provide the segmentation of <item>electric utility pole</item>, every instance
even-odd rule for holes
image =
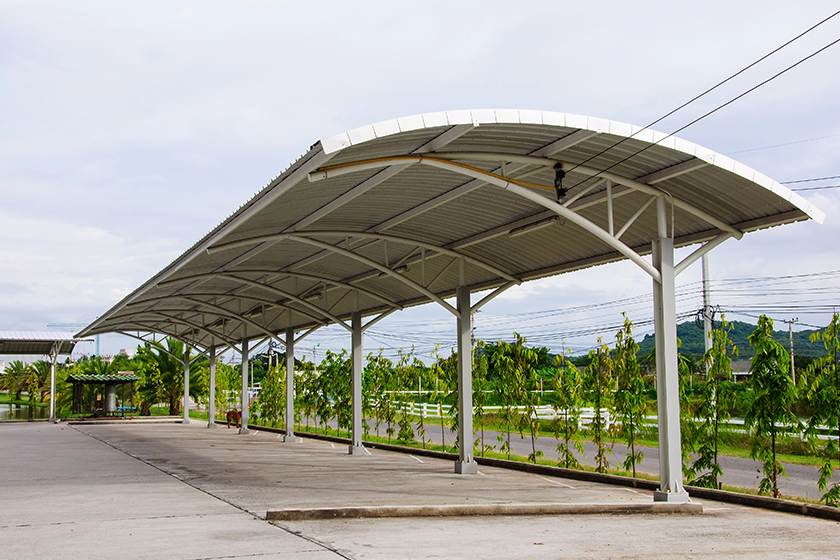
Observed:
[[[712,347],[712,341],[711,336],[712,324],[709,282],[709,259],[708,252],[702,256],[702,276],[703,298],[704,332],[705,350],[707,354]],[[709,365],[706,361],[706,371],[708,376]]]
[[[796,383],[795,371],[794,356],[793,337],[792,330],[792,325],[800,320],[798,318],[794,318],[790,320],[782,320],[789,325],[790,354],[791,372],[792,379],[795,387]]]

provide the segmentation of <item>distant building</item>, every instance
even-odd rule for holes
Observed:
[[[130,349],[121,349],[119,350],[119,354],[124,355],[128,358],[130,359],[135,357],[136,351],[137,350],[133,349],[129,348]]]
[[[750,371],[751,363],[748,359],[747,361],[732,361],[731,365],[733,377],[734,381],[738,382],[747,380],[750,375]]]

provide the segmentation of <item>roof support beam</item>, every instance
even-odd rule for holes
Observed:
[[[149,344],[159,351],[164,353],[170,356],[176,360],[182,360],[183,358],[177,356],[162,346],[161,343],[154,340],[150,341],[126,331],[115,331],[119,334],[133,338]],[[195,347],[195,343],[186,340],[172,334],[164,333],[160,333],[166,335],[167,337],[175,339],[187,346],[194,346],[199,353],[189,361],[194,362],[199,358],[207,355],[207,350],[203,350],[199,347]]]
[[[506,161],[519,160],[514,154],[495,154],[490,160],[502,160],[502,166],[495,171],[500,171],[501,167],[505,167],[505,177],[524,168],[535,161],[545,165],[544,157],[556,154],[581,142],[597,134],[597,132],[586,130],[579,130],[567,136],[533,152],[527,156],[522,156],[523,160],[510,166],[505,165]],[[371,233],[379,233],[435,208],[485,185],[487,183],[478,179],[470,181],[387,220],[367,230]],[[293,268],[298,268],[316,261],[326,256],[327,252],[321,252],[294,264]],[[472,129],[473,125],[460,125],[437,137],[441,139],[456,129],[461,128],[458,137]],[[428,151],[433,151],[444,145],[430,147]],[[533,171],[517,176],[523,178],[533,173]]]
[[[434,154],[435,157],[421,156],[397,156],[389,158],[379,158],[332,167],[322,167],[308,175],[310,182],[342,175],[356,170],[373,168],[396,164],[403,164],[409,161],[416,161],[438,167],[443,167],[435,164],[451,160],[485,159],[489,157],[499,158],[504,154],[496,154],[459,152],[448,154]],[[611,172],[603,171],[586,166],[562,163],[564,171],[573,171],[586,175],[597,176],[648,194],[660,196],[664,194],[671,196],[675,205],[723,231],[728,231],[739,240],[743,233],[695,206],[666,192],[646,183],[624,177]],[[505,180],[502,176],[452,161],[452,165],[461,167],[468,171],[476,171],[480,174],[466,172],[463,174],[479,179],[488,176]],[[553,166],[560,162],[554,159],[525,156],[508,156],[512,157],[527,157],[530,165]],[[554,190],[552,186],[521,183],[525,186]]]
[[[651,195],[659,196],[666,195],[672,198],[674,205],[678,208],[685,211],[723,231],[727,231],[739,240],[743,236],[743,232],[739,231],[728,224],[691,204],[666,192],[648,184],[626,178],[611,172],[604,172],[584,166],[578,166],[574,171],[594,176],[596,175],[612,181]]]
[[[299,221],[283,230],[284,233],[293,233],[308,226],[361,195],[404,170],[411,164],[388,167],[359,184]],[[412,152],[412,154],[419,154],[437,150],[459,138],[474,128],[473,125],[456,125]]]
[[[298,309],[294,309],[281,303],[266,299],[250,296],[237,295],[238,300],[249,300],[262,304],[266,304],[282,308],[289,309],[302,315],[307,316],[323,325],[327,324],[323,317],[333,319],[333,317],[322,309],[307,302],[304,306],[317,311],[318,315],[314,315],[305,311]],[[152,298],[130,305],[136,305],[140,303],[158,300],[161,303],[175,299],[190,299],[186,296],[162,296],[158,298]],[[284,291],[260,285],[265,289],[287,298],[302,301],[304,301]],[[225,316],[232,317],[238,319],[245,316],[222,307],[214,306],[219,309],[225,309]],[[212,298],[219,297],[219,294],[211,293],[191,293],[190,296],[195,297],[208,297]],[[192,310],[169,310],[173,311],[188,312]],[[192,312],[199,313],[197,310]]]
[[[293,233],[301,229],[306,227],[341,207],[376,186],[389,179],[408,167],[411,163],[404,165],[394,165],[381,170],[375,175],[364,181],[307,216],[299,221],[283,230],[284,233]]]
[[[506,283],[488,294],[478,302],[471,307],[470,312],[472,314],[476,313],[479,309],[496,297],[507,290],[516,284],[510,283]]]
[[[724,232],[713,239],[703,244],[689,255],[677,264],[674,271],[674,275],[677,276],[692,264],[713,249],[727,240],[732,237],[728,232]]]
[[[230,345],[236,344],[235,342],[220,334],[212,331],[196,323],[190,321],[181,317],[177,317],[160,311],[155,311],[149,314],[159,315],[169,321],[182,324],[197,330],[199,330]]]
[[[235,276],[229,276],[229,278],[234,279],[242,284],[261,289],[282,297],[285,297],[294,302],[324,316],[349,330],[350,328],[346,323],[326,310],[312,304],[304,299],[300,298],[295,295],[280,289],[258,282],[240,278]],[[242,298],[246,296],[237,295],[237,297]],[[273,303],[266,300],[265,303]]]
[[[181,296],[177,296],[177,298],[186,301],[211,309],[222,315],[226,315],[236,319],[254,328],[281,343],[283,342],[273,333],[257,323],[241,315],[237,314],[222,307],[214,305],[193,297]]]
[[[529,183],[507,178],[467,165],[435,157],[413,156],[398,156],[390,158],[379,158],[356,163],[343,164],[337,167],[323,168],[309,174],[310,182],[351,172],[357,165],[361,168],[370,168],[375,165],[384,166],[412,160],[434,167],[445,169],[471,177],[518,194],[550,209],[568,219],[608,244],[636,263],[654,278],[659,278],[659,272],[650,264],[610,234],[586,219],[541,195],[535,193],[528,188],[553,190],[553,187]],[[658,196],[668,196],[674,205],[690,213],[723,231],[729,232],[739,240],[744,234],[718,219],[688,203],[652,186],[622,177],[613,173],[603,172],[583,166],[576,166],[575,171],[591,175],[596,175],[645,193]],[[571,164],[563,164],[564,167],[572,168]],[[557,162],[546,159],[546,162]]]
[[[673,165],[669,167],[635,179],[636,181],[652,185],[710,165],[706,161],[695,158],[688,161]]]
[[[432,160],[424,159],[422,163],[470,176],[487,176],[487,183],[507,190],[548,209],[553,211],[601,240],[634,262],[649,274],[653,278],[659,282],[659,271],[630,248],[593,223],[558,203],[516,182],[473,168],[441,160]]]
[[[160,284],[163,285],[196,279],[210,279],[217,278],[234,279],[238,282],[244,279],[238,274],[275,274],[278,278],[272,278],[273,282],[278,280],[284,276],[327,283],[337,287],[344,288],[350,290],[356,290],[368,297],[395,308],[402,309],[402,306],[370,289],[358,287],[342,281],[332,279],[319,275],[291,272],[283,272],[279,273],[275,270],[257,269],[235,271],[237,275],[230,273],[217,273],[203,274],[169,280]],[[263,282],[261,285],[272,287],[268,284]]]
[[[377,316],[369,321],[361,327],[362,331],[363,332],[381,320],[392,314],[396,310],[392,309],[393,310],[388,310],[381,313]]]
[[[353,252],[324,242],[301,236],[295,236],[295,239],[301,242],[310,244],[333,252],[363,263],[382,272],[391,277],[407,285],[413,289],[439,304],[453,314],[457,316],[457,310],[438,296],[410,279],[371,259],[364,257]],[[351,329],[345,325],[345,328]]]
[[[321,328],[321,326],[318,326],[311,328],[293,340],[294,344],[296,344],[316,331]]]
[[[269,239],[291,239],[321,247],[326,250],[343,254],[347,253],[355,255],[352,251],[327,243],[311,239],[312,236],[350,237],[374,239],[384,241],[390,241],[407,245],[428,249],[455,257],[465,259],[471,264],[484,269],[507,280],[519,284],[520,280],[494,265],[487,263],[475,258],[450,249],[446,249],[433,244],[384,234],[349,231],[338,231],[326,230],[324,231],[309,231],[296,234],[280,234],[261,236],[237,241],[208,248],[207,252],[211,254],[230,249],[251,244],[264,242]],[[391,269],[377,262],[377,268],[387,274],[396,273]]]
[[[629,218],[621,228],[614,236],[619,240],[622,236],[642,213],[656,200],[656,197],[651,197]]]

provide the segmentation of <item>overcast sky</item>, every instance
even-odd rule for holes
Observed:
[[[645,125],[834,13],[837,2],[716,1],[696,2],[310,2],[76,2],[0,2],[0,330],[45,330],[48,322],[89,322],[169,263],[264,186],[319,139],[372,122],[424,112],[469,108],[522,108],[577,113]],[[840,175],[840,48],[838,44],[683,132],[680,136],[732,157],[781,182]],[[649,295],[650,278],[625,262],[527,284],[486,306],[476,319],[477,334],[484,339],[510,335],[515,329],[547,346],[585,349],[598,335],[572,336],[574,325],[619,323],[622,305],[585,312],[561,312],[548,319],[525,314]],[[711,253],[712,280],[722,286],[736,279],[812,274],[840,269],[840,188],[800,192],[828,215],[824,224],[795,224],[732,239]],[[745,283],[747,293],[719,292],[717,304],[733,306],[791,305],[773,316],[825,325],[829,312],[814,313],[814,305],[834,305],[840,292],[837,274],[795,282]],[[751,70],[655,127],[668,133],[840,37],[840,15]],[[365,347],[405,346],[438,337],[445,347],[454,341],[454,321],[436,308],[424,308],[395,315],[373,328]],[[700,306],[697,264],[679,277],[686,294],[679,307],[683,313]],[[328,331],[306,341],[327,348],[350,344],[346,334]],[[103,354],[136,345],[127,338],[103,337]],[[640,324],[651,315],[649,303],[624,305]],[[790,187],[832,186],[837,179]],[[403,342],[381,336],[403,333]]]

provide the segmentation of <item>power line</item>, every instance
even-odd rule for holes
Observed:
[[[830,135],[797,141],[774,145],[742,150],[727,153],[726,155],[732,155],[763,150],[787,146],[810,142],[840,136],[840,134],[834,134]],[[804,181],[791,181],[783,184],[786,184],[800,182],[806,182]],[[818,179],[805,180],[809,181],[820,180]],[[839,177],[831,177],[835,179]]]
[[[644,128],[622,139],[592,156],[582,162],[575,165],[570,171],[572,171],[578,167],[587,163],[609,151],[640,133],[644,130],[646,130],[701,98],[755,66],[823,24],[838,15],[840,11],[837,11],[829,16],[780,46],[766,54],[747,66],[698,95],[645,126]]]
[[[840,179],[840,175],[836,176],[832,176],[816,178],[796,180],[791,181],[781,182],[782,185],[810,182],[815,182],[819,181],[836,179]],[[840,136],[839,134],[832,136]]]
[[[749,94],[817,55],[834,45],[840,42],[840,38],[835,40],[777,73],[726,102],[707,112],[681,127],[672,132],[661,139],[640,149],[603,169],[594,175],[590,176],[571,187],[573,188],[627,161],[657,145],[666,139],[673,136],[691,126],[724,108]]]
[[[833,185],[829,186],[807,187],[792,189],[791,190],[796,192],[803,191],[821,190],[830,189],[840,188],[840,185]]]

